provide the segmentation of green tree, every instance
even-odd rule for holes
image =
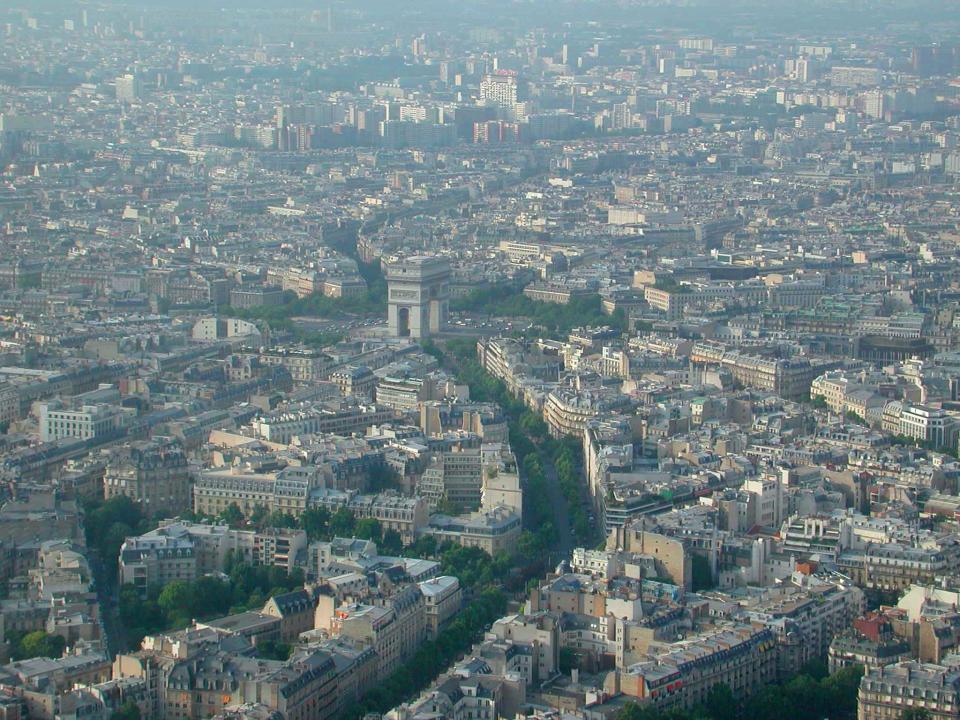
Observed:
[[[925,708],[916,707],[905,709],[901,715],[901,720],[931,720],[931,713]]]
[[[440,561],[443,574],[451,575],[458,578],[463,586],[471,588],[483,582],[493,582],[495,578],[492,569],[493,565],[491,556],[480,548],[455,546],[449,548],[442,552]]]
[[[616,716],[616,720],[662,720],[659,713],[651,706],[647,705],[640,705],[634,702],[627,702]]]
[[[250,522],[257,526],[261,526],[267,518],[269,512],[267,507],[258,503],[254,508],[250,515]]]
[[[516,554],[518,558],[527,560],[538,557],[545,549],[537,535],[527,530],[523,530],[520,535],[515,546]]]
[[[768,686],[748,698],[742,716],[751,720],[781,720],[794,717],[796,710],[793,703],[793,699],[782,695],[780,687]]]
[[[820,681],[821,692],[827,699],[827,706],[836,717],[856,717],[857,709],[857,700],[860,683],[864,673],[864,668],[860,665],[855,665],[840,670]]]
[[[139,706],[133,700],[128,700],[115,711],[111,715],[111,720],[140,720],[141,714]]]
[[[60,658],[65,648],[65,638],[58,636],[50,635],[43,631],[36,631],[26,634],[20,641],[16,653],[17,659],[21,660],[39,657]]]
[[[138,620],[137,616],[140,610],[142,603],[140,592],[138,588],[131,584],[125,584],[120,588],[119,595],[119,614],[121,622],[128,627],[136,624]]]
[[[291,582],[291,577],[284,568],[277,566],[271,566],[267,568],[266,584],[270,588],[281,588],[282,593],[298,583]],[[302,571],[300,576],[302,579]],[[301,579],[300,584],[303,584]]]
[[[145,635],[154,633],[167,627],[167,622],[155,598],[160,593],[152,594],[145,598],[141,597],[141,591],[133,585],[126,584],[121,587],[119,595],[119,617],[126,630],[127,639],[132,647],[137,646]]]
[[[35,274],[25,274],[17,276],[17,287],[20,289],[33,289],[41,287],[41,279],[39,275],[34,273]]]
[[[830,675],[827,663],[821,658],[816,658],[804,664],[800,670],[800,674],[808,675],[818,681],[822,681]]]
[[[543,440],[547,435],[547,427],[542,418],[529,410],[525,410],[520,416],[519,421],[519,428],[530,437]]]
[[[568,674],[579,666],[576,653],[570,648],[565,647],[560,649],[558,662],[560,673]]]
[[[189,620],[196,601],[192,586],[187,582],[176,580],[167,584],[163,589],[158,599],[158,604],[170,623],[176,623]]]
[[[230,505],[221,512],[219,517],[222,522],[226,523],[232,527],[239,527],[244,521],[244,517],[242,512],[236,503],[230,503]]]
[[[121,546],[126,537],[137,534],[146,530],[141,509],[131,498],[122,495],[113,497],[105,501],[89,500],[84,503],[85,516],[84,524],[87,546],[96,549],[104,561],[104,566],[110,580],[115,576],[117,565],[116,560]]]
[[[255,650],[257,657],[272,660],[286,661],[290,656],[292,649],[290,645],[271,640],[267,640],[257,644]]]
[[[330,529],[331,515],[328,509],[324,507],[307,509],[300,517],[300,526],[307,534],[310,540],[327,540],[330,536]]]
[[[868,426],[867,422],[859,415],[853,411],[849,411],[845,413],[845,418],[848,422],[861,425]]]
[[[401,535],[395,530],[389,529],[383,532],[383,537],[380,545],[380,549],[384,554],[393,555],[399,555],[403,550],[403,544]]]
[[[344,537],[348,537],[352,535],[356,524],[356,520],[353,514],[347,508],[341,507],[333,515],[330,522],[330,531],[333,536]]]
[[[399,475],[388,465],[384,464],[375,466],[368,472],[368,490],[371,492],[380,492],[389,489],[398,489],[400,480]]]
[[[696,554],[691,555],[691,565],[692,587],[694,591],[704,590],[712,588],[714,584],[709,562],[706,558]]]
[[[102,558],[115,565],[118,560],[121,548],[125,540],[135,534],[134,528],[123,522],[115,522],[110,526],[98,545],[98,549]]]
[[[371,540],[379,545],[382,541],[382,526],[378,520],[370,518],[367,518],[357,521],[354,530],[356,538]]]
[[[531,454],[526,456],[522,464],[524,472],[527,476],[543,476],[543,469],[538,456]]]
[[[297,521],[291,514],[278,511],[274,511],[266,518],[265,525],[272,528],[293,528],[297,527]]]
[[[229,609],[231,596],[229,584],[213,576],[202,576],[193,583],[191,588],[193,604],[191,608],[192,616],[198,618],[209,618],[227,613]]]
[[[407,549],[407,555],[411,557],[430,558],[434,557],[437,551],[437,542],[435,537],[431,535],[425,535],[420,537],[411,545]]]
[[[724,683],[720,683],[713,686],[708,693],[705,705],[710,718],[713,720],[736,720],[737,714],[737,702],[729,686]]]

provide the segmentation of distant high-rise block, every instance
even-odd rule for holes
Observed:
[[[505,108],[513,108],[517,102],[517,77],[515,72],[501,70],[496,72],[485,75],[481,81],[480,88],[480,100],[489,101]]]
[[[141,91],[141,84],[138,78],[132,74],[126,74],[116,78],[116,99],[120,102],[125,102],[127,103],[134,102],[139,98]]]

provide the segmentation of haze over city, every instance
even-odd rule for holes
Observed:
[[[418,0],[140,1],[11,0],[0,11],[0,720],[958,720],[960,711],[960,14],[948,0]]]

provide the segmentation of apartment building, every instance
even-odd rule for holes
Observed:
[[[65,438],[77,438],[85,440],[94,440],[115,437],[130,418],[131,412],[117,405],[105,403],[86,403],[72,407],[60,400],[52,400],[40,404],[39,411],[40,439],[45,442],[50,442]]]
[[[912,584],[931,585],[938,583],[940,578],[950,576],[960,570],[960,542],[952,538],[944,538],[934,543],[912,544],[893,542],[871,545],[863,550],[852,550],[842,553],[837,559],[837,567],[861,587],[885,591],[898,592],[908,589]]]
[[[417,584],[424,596],[426,621],[426,640],[435,639],[440,631],[461,608],[462,593],[459,581],[456,577],[448,576],[440,576]]]
[[[392,710],[384,716],[385,720],[405,720],[409,718],[428,717],[449,720],[465,720],[507,717],[515,717],[522,708],[525,692],[514,679],[500,675],[489,675],[482,671],[487,668],[481,664],[481,671],[477,673],[471,672],[467,662],[465,668],[440,677],[434,685],[415,700]]]
[[[802,400],[808,398],[812,381],[826,369],[823,364],[814,364],[805,358],[780,359],[753,355],[729,349],[718,343],[699,342],[694,345],[689,359],[696,366],[715,366],[729,370],[734,379],[748,387],[772,392],[786,399]]]
[[[517,614],[505,616],[494,622],[489,632],[489,636],[503,642],[509,642],[522,649],[529,660],[521,665],[520,671],[529,687],[553,677],[559,667],[560,633],[559,615],[547,612],[535,612],[530,614]]]
[[[726,684],[737,697],[748,695],[773,682],[777,674],[776,641],[770,629],[739,625],[733,625],[712,633],[669,645],[667,649],[652,660],[636,664],[624,671],[614,671],[607,676],[605,690],[624,694],[652,704],[659,710],[688,709],[704,703],[713,687],[720,684]]]
[[[840,523],[835,518],[814,516],[793,516],[783,523],[781,530],[784,552],[793,553],[800,557],[815,555],[825,559],[835,560],[845,548],[843,541],[844,533]]]
[[[863,592],[857,587],[824,580],[796,572],[791,577],[791,582],[767,590],[764,597],[754,604],[745,608],[747,619],[762,623],[778,635],[778,640],[784,645],[798,644],[800,655],[783,659],[781,668],[789,672],[799,671],[804,663],[826,655],[834,638],[853,624],[864,613],[865,599]],[[787,662],[791,667],[782,668]]]
[[[438,514],[431,516],[423,532],[434,536],[438,542],[449,541],[464,547],[478,547],[493,556],[502,551],[509,551],[514,547],[521,532],[522,519],[519,513],[509,508],[497,507],[490,509],[455,517]]]
[[[958,429],[960,425],[956,417],[941,409],[917,405],[904,405],[900,411],[899,434],[923,442],[928,443],[938,448],[951,447],[956,447]]]
[[[353,604],[337,608],[331,623],[333,634],[353,641],[361,647],[372,647],[377,655],[377,675],[382,681],[388,677],[416,652],[426,637],[426,608],[424,596],[417,586],[410,586],[378,605],[367,605]]]
[[[872,669],[912,659],[910,642],[896,634],[894,626],[886,615],[875,612],[854,620],[853,626],[839,633],[834,639],[829,648],[828,657],[829,668],[831,673],[843,668],[860,665],[868,671]]]
[[[607,550],[619,550],[655,556],[658,574],[670,578],[679,586],[689,588],[692,582],[692,560],[684,540],[644,529],[644,521],[640,520],[616,529],[607,539]]]
[[[571,558],[571,569],[576,573],[580,573],[603,579],[613,576],[619,568],[619,564],[615,560],[615,553],[599,550],[592,550],[579,547],[574,549]]]
[[[650,306],[657,309],[666,314],[667,319],[673,320],[681,317],[686,303],[687,293],[677,289],[664,289],[649,285],[643,288],[644,298]]]
[[[392,530],[398,533],[405,544],[414,543],[418,531],[428,524],[429,515],[425,501],[418,497],[404,497],[392,490],[374,495],[354,495],[346,505],[357,519],[369,518],[377,520],[384,531]]]
[[[281,365],[288,370],[294,382],[309,384],[322,380],[329,365],[329,358],[320,351],[304,348],[276,347],[261,351],[260,356],[261,362],[265,365]]]
[[[210,525],[177,520],[162,521],[160,527],[143,535],[127,538],[121,547],[119,559],[119,575],[121,583],[133,584],[144,592],[152,586],[165,584],[172,580],[190,581],[204,574],[222,571],[227,552],[232,550],[240,560],[256,565],[279,566],[290,570],[300,561],[304,561],[307,543],[305,531],[292,529],[240,530],[223,525]]]
[[[67,655],[61,658],[49,658],[39,657],[13,662],[5,666],[0,682],[0,695],[17,698],[22,704],[28,718],[42,720],[55,720],[59,715],[60,698],[74,686],[101,683],[110,679],[111,668],[109,659],[102,652],[83,652]]]
[[[144,594],[150,586],[163,586],[174,580],[189,582],[197,578],[197,560],[194,554],[195,542],[185,533],[181,534],[167,533],[161,528],[143,536],[126,539],[121,548],[119,560],[119,577],[121,585],[128,584],[135,586]]]
[[[344,639],[335,638],[321,642],[319,648],[330,654],[337,668],[337,693],[339,704],[338,716],[342,717],[343,713],[352,708],[365,697],[367,693],[377,685],[377,656],[371,647],[361,648]]]
[[[557,282],[553,283],[537,282],[529,285],[523,290],[523,294],[533,300],[548,303],[560,304],[564,305],[569,303],[574,297],[587,297],[592,291],[588,288],[579,287]]]
[[[175,633],[146,637],[140,651],[118,655],[113,664],[114,679],[135,678],[143,680],[147,688],[146,704],[148,717],[176,720],[199,720],[216,715],[228,707],[241,704],[253,697],[271,712],[299,720],[326,720],[335,716],[339,710],[337,691],[337,668],[332,656],[321,650],[305,650],[296,653],[286,662],[250,657],[240,636],[210,627],[196,627]]]
[[[377,385],[377,379],[369,367],[364,365],[356,366],[349,365],[331,373],[328,379],[335,384],[343,397],[356,397],[371,398]]]
[[[418,494],[422,497],[434,508],[443,502],[462,510],[477,510],[481,506],[483,483],[483,459],[480,448],[456,447],[434,454],[417,484]]]
[[[417,409],[421,402],[434,399],[435,384],[432,378],[425,378],[405,375],[399,374],[381,376],[376,379],[375,398],[378,405],[398,411],[411,411]]]
[[[383,530],[394,530],[399,534],[404,543],[414,543],[418,533],[428,524],[429,513],[427,502],[423,497],[404,497],[393,491],[370,495],[359,494],[355,491],[344,491],[317,489],[311,493],[310,506],[325,507],[333,512],[342,507],[347,508],[358,519],[370,518],[379,521]]]
[[[248,309],[258,307],[272,307],[282,305],[283,301],[283,290],[278,287],[235,287],[230,290],[230,306],[237,309]]]
[[[960,668],[910,661],[869,669],[861,681],[858,698],[858,720],[899,720],[909,711],[923,711],[932,720],[949,720],[960,715]]]
[[[341,403],[312,404],[260,417],[252,420],[251,429],[258,438],[281,444],[288,444],[293,437],[311,434],[327,434],[346,435],[363,430],[370,426],[384,423],[397,418],[393,409],[372,405],[361,405],[345,401]]]
[[[602,385],[593,385],[576,377],[566,379],[566,384],[554,388],[547,394],[543,407],[543,418],[550,432],[555,437],[571,436],[582,437],[588,423],[602,412],[625,406],[629,403],[629,398]]]
[[[8,425],[20,417],[20,399],[18,389],[14,384],[5,382],[0,382],[0,424]]]
[[[596,416],[599,411],[592,395],[585,393],[581,393],[569,388],[557,388],[548,394],[544,406],[543,417],[552,435],[559,437],[567,435],[581,435],[586,426],[588,421]]]
[[[293,466],[280,469],[238,465],[201,471],[193,488],[193,508],[195,512],[216,516],[232,505],[236,505],[243,514],[248,517],[258,508],[288,513],[297,518],[306,509],[310,493],[315,488],[320,486],[323,476],[320,468],[313,466]]]
[[[105,499],[120,496],[128,497],[141,506],[143,513],[148,516],[158,516],[172,515],[186,511],[192,507],[192,488],[193,474],[184,449],[179,443],[166,440],[155,440],[144,442],[132,443],[113,453],[105,468],[103,482]]]

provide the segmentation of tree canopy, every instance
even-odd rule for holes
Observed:
[[[140,720],[141,714],[139,706],[133,700],[128,700],[115,711],[111,715],[111,720]]]
[[[689,710],[660,711],[651,705],[628,703],[615,720],[782,720],[786,718],[794,720],[854,720],[857,715],[857,697],[863,670],[861,666],[845,668],[832,675],[827,675],[821,664],[812,664],[784,683],[768,685],[744,700],[738,701],[728,686],[721,683],[711,687],[704,703]],[[912,716],[907,720],[924,720],[919,716]]]
[[[303,587],[304,573],[298,568],[288,574],[284,568],[273,566],[254,566],[236,560],[236,556],[228,553],[224,569],[227,579],[211,575],[203,576],[193,581],[174,580],[162,587],[149,588],[144,595],[138,588],[128,584],[121,587],[119,611],[131,645],[137,645],[144,635],[187,626],[194,620],[205,620],[251,609],[260,609],[271,596]]]
[[[18,638],[16,642],[12,642],[11,657],[16,660],[23,660],[40,657],[59,658],[63,655],[66,643],[65,638],[55,635],[51,635],[41,630],[27,633]]]

